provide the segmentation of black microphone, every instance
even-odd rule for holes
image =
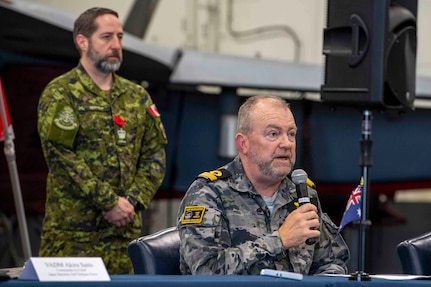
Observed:
[[[310,203],[310,199],[308,193],[306,181],[308,177],[307,173],[303,170],[301,169],[297,169],[293,171],[291,176],[292,180],[296,187],[296,191],[298,199],[298,204],[301,205],[308,203]],[[306,244],[310,245],[314,244],[316,240],[314,238],[310,238],[306,240]]]

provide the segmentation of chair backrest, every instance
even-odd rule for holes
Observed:
[[[403,273],[407,274],[422,275],[431,275],[431,232],[429,232],[416,237],[403,241],[397,246],[397,250],[402,266]]]
[[[180,256],[179,252],[180,244],[180,239],[178,231],[175,226],[170,228],[164,229],[153,234],[141,237],[130,242],[128,246],[128,254],[132,262],[135,274],[153,274],[176,275],[180,275],[179,260]]]

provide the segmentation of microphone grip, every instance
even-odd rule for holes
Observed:
[[[298,198],[298,204],[301,205],[311,202],[309,197],[306,183],[299,183],[297,184],[296,185],[296,190]],[[316,240],[315,238],[310,238],[305,241],[307,245],[311,245],[315,244]]]
[[[309,197],[306,183],[304,182],[305,183],[300,183],[296,184],[296,191],[298,198],[298,204],[301,205],[308,203],[310,203],[310,199]]]

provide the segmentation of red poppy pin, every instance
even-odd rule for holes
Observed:
[[[125,120],[120,116],[119,115],[115,115],[113,119],[115,123],[116,124],[121,127],[125,124]]]
[[[124,126],[125,122],[125,121],[121,116],[117,115],[116,114],[113,118],[114,121],[117,126],[119,126],[119,130],[118,128],[116,132],[117,134],[117,144],[120,145],[125,145],[126,143],[126,132],[122,127]]]

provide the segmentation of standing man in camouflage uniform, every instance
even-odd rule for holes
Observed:
[[[39,256],[89,256],[102,257],[110,274],[131,273],[132,265],[127,254],[127,246],[130,241],[140,236],[142,223],[141,212],[146,208],[164,179],[166,163],[164,146],[167,142],[160,116],[150,96],[144,88],[115,74],[122,61],[122,43],[123,31],[117,12],[103,8],[92,8],[81,14],[74,24],[73,38],[81,56],[78,66],[50,82],[42,93],[38,108],[38,129],[48,169],[46,207]]]
[[[321,210],[316,191],[312,187],[307,188],[314,204],[308,203],[298,207],[295,186],[288,176],[295,163],[297,126],[289,106],[283,99],[272,96],[256,96],[248,99],[239,109],[237,133],[235,139],[239,154],[233,161],[217,170],[200,174],[189,188],[179,208],[178,227],[181,240],[180,251],[180,267],[183,274],[259,274],[261,269],[266,268],[295,272],[307,275],[327,273],[338,273],[343,274],[347,273],[346,263],[349,258],[349,250],[334,224]],[[316,238],[315,243],[310,245],[306,244],[308,238]]]

